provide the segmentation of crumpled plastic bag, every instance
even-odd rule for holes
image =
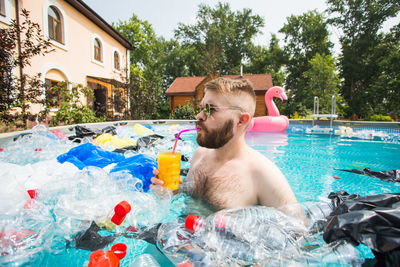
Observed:
[[[390,193],[366,196],[354,195],[350,195],[344,191],[339,191],[328,196],[332,201],[334,209],[330,215],[324,228],[323,238],[328,243],[338,240],[344,239],[356,245],[361,243],[370,247],[375,255],[377,263],[389,266],[400,266],[400,193]]]

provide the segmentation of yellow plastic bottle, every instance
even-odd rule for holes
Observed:
[[[170,190],[175,190],[179,189],[180,179],[180,172],[181,154],[176,152],[175,153],[169,152],[163,152],[158,154],[158,159],[157,157],[159,176],[158,174],[159,179],[163,180],[164,182],[163,186],[172,189]]]

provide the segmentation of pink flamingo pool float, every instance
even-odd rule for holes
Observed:
[[[268,112],[268,116],[256,117],[253,118],[251,123],[247,131],[260,132],[277,132],[286,130],[289,124],[289,119],[285,116],[281,115],[277,107],[273,101],[273,98],[276,97],[281,99],[282,103],[288,100],[285,92],[283,88],[276,86],[270,88],[265,95],[265,102]]]

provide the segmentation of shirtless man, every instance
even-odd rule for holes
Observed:
[[[256,97],[251,84],[246,80],[235,80],[224,78],[218,78],[209,82],[205,86],[205,94],[200,104],[201,111],[197,115],[197,123],[198,131],[196,140],[200,147],[196,150],[192,158],[190,169],[187,178],[188,188],[187,192],[195,197],[201,197],[217,209],[234,208],[260,204],[265,206],[278,208],[286,205],[298,203],[286,179],[277,166],[267,158],[247,145],[244,137],[255,111]],[[154,170],[156,177],[152,177],[152,183],[162,185],[163,181],[157,179],[158,170]]]

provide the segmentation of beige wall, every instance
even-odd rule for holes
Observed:
[[[31,66],[24,69],[25,73],[30,75],[38,73],[42,73],[42,79],[49,78],[65,77],[71,82],[87,85],[87,80],[86,76],[92,76],[117,80],[121,80],[121,75],[125,76],[127,67],[127,49],[79,12],[63,0],[20,0],[20,9],[24,8],[30,11],[30,16],[31,20],[39,24],[45,37],[48,36],[47,15],[48,6],[55,6],[63,17],[63,35],[64,45],[52,41],[54,51],[44,56],[37,56],[32,59]],[[102,43],[102,64],[93,60],[94,49],[93,48],[93,41],[96,36]],[[114,51],[118,51],[120,55],[120,60],[121,72],[114,70],[113,58]],[[86,100],[82,99],[85,104]]]
[[[113,71],[113,52],[115,48],[120,52],[122,69],[126,68],[126,49],[117,41],[64,1],[58,0],[23,0],[20,7],[31,11],[31,19],[39,23],[44,33],[48,32],[44,25],[44,18],[47,17],[42,14],[48,10],[42,7],[58,3],[64,16],[65,47],[54,46],[55,51],[45,56],[37,56],[32,61],[32,68],[26,71],[33,73],[46,71],[50,68],[59,66],[61,71],[73,82],[86,84],[86,76],[93,76],[120,80],[121,73]],[[101,40],[103,45],[103,64],[96,63],[92,61],[93,47],[93,41],[95,36]]]

